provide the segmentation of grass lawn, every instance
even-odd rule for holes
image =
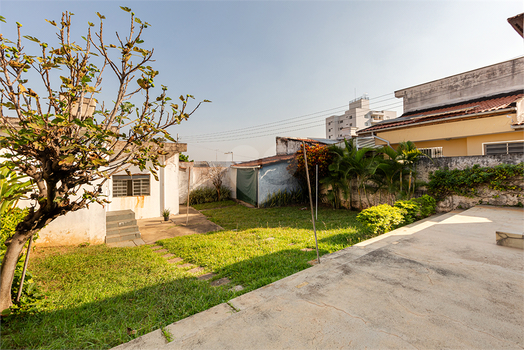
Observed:
[[[236,205],[225,208],[205,210],[204,214],[226,230],[207,234],[186,236],[160,241],[161,245],[187,262],[204,267],[206,271],[217,273],[215,278],[228,277],[233,283],[219,287],[211,287],[208,281],[199,281],[185,269],[178,269],[147,247],[125,248],[108,248],[104,246],[56,248],[38,248],[32,258],[30,268],[46,296],[36,312],[13,316],[1,321],[0,348],[110,348],[218,304],[309,267],[308,261],[316,257],[315,251],[305,252],[300,249],[315,247],[310,211],[295,207],[264,209],[251,209]],[[333,252],[371,237],[355,219],[356,213],[342,210],[323,209],[318,212],[317,232],[321,254]],[[229,292],[230,287],[240,284],[246,289],[240,292]]]

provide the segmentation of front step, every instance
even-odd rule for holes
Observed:
[[[141,235],[135,217],[135,213],[131,210],[122,210],[118,211],[106,212],[106,234],[105,243],[113,243],[118,242],[131,241],[141,237]]]

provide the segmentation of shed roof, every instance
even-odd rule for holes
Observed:
[[[285,154],[287,155],[278,155],[262,158],[255,160],[250,161],[236,164],[231,167],[254,167],[267,165],[286,161],[289,161],[294,158],[294,154],[288,154],[290,155]]]

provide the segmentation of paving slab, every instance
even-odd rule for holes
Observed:
[[[157,349],[261,349],[362,348],[377,349],[400,348],[429,349],[445,348],[462,349],[518,349],[524,347],[524,306],[521,299],[524,294],[524,252],[519,249],[496,245],[495,231],[513,232],[524,227],[524,210],[479,206],[463,212],[444,215],[398,230],[325,257],[319,264],[266,286],[168,326],[175,340],[167,344],[155,343]],[[118,349],[134,349],[133,344],[123,344]]]
[[[175,258],[168,260],[169,263],[175,263],[183,261],[183,259],[179,257]]]
[[[203,275],[202,275],[197,278],[200,280],[201,280],[205,281],[210,279],[214,277],[215,276],[217,275],[213,273],[208,273]]]
[[[157,242],[158,240],[194,234],[205,233],[214,231],[223,230],[220,226],[207,220],[207,217],[192,207],[187,208],[185,205],[179,205],[179,214],[175,215],[171,215],[169,221],[164,221],[163,217],[136,220],[143,240],[144,240],[145,244],[151,244]],[[185,223],[188,218],[188,224]]]

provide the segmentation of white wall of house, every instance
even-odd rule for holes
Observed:
[[[130,209],[135,212],[135,218],[139,219],[161,217],[163,209],[169,209],[172,214],[179,214],[178,178],[179,167],[178,152],[167,159],[162,160],[165,167],[158,169],[158,182],[148,170],[141,171],[138,167],[133,166],[128,169],[132,175],[150,175],[150,195],[113,197],[113,181],[108,181],[107,189],[111,203],[107,205],[107,211],[114,211]],[[114,175],[127,175],[124,171]]]
[[[63,216],[57,218],[39,232],[39,238],[35,241],[35,245],[40,246],[50,246],[77,245],[82,243],[97,244],[101,244],[105,242],[106,230],[106,211],[104,207],[96,203],[89,206],[89,209],[85,208],[74,212],[70,212]]]

